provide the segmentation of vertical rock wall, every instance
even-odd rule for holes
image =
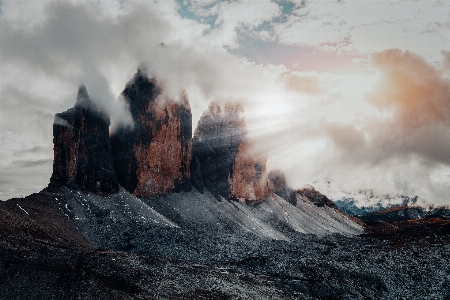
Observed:
[[[141,197],[148,197],[186,190],[190,190],[190,164],[192,156],[192,115],[187,97],[180,103],[169,100],[159,100],[160,90],[155,81],[148,78],[144,71],[138,70],[134,77],[126,86],[122,94],[130,109],[134,122],[134,127],[120,127],[111,137],[114,161],[114,165],[120,184],[126,189],[135,195]]]
[[[250,145],[244,141],[240,143],[228,180],[230,185],[230,197],[235,199],[244,200],[260,200],[266,197],[268,193],[268,188],[266,178],[266,162],[264,157],[258,157],[251,153]]]
[[[229,198],[251,200],[260,200],[267,196],[267,186],[265,172],[265,159],[258,158],[252,155],[250,147],[246,140],[246,132],[244,119],[240,115],[243,109],[239,104],[227,104],[223,112],[217,104],[211,104],[200,119],[193,138],[193,154],[195,159],[198,159],[204,186],[214,193]]]
[[[229,197],[229,193],[230,187],[228,179],[230,173],[241,141],[245,133],[244,123],[238,114],[242,107],[228,105],[223,113],[219,106],[215,104],[211,104],[206,112],[205,111],[199,121],[194,134],[193,143],[193,154],[197,160],[198,158],[204,186],[215,194],[219,194],[225,197]]]
[[[100,113],[89,97],[84,86],[80,87],[75,107],[55,116],[54,133],[55,154],[54,167],[51,184],[68,186],[102,194],[116,192],[120,185],[138,197],[151,197],[190,189],[193,184],[201,193],[205,187],[217,195],[238,200],[261,200],[268,195],[265,158],[254,155],[246,135],[245,121],[241,116],[243,108],[237,104],[227,104],[223,110],[213,103],[200,119],[195,135],[192,141],[192,117],[188,100],[186,96],[179,102],[160,98],[161,91],[155,80],[149,79],[143,71],[138,70],[133,79],[127,83],[122,95],[128,106],[134,122],[133,126],[120,126],[108,139],[109,118]]]
[[[99,194],[104,194],[117,192],[119,188],[118,182],[114,171],[109,138],[109,128],[110,122],[108,117],[101,113],[90,99],[85,87],[81,85],[78,92],[77,101],[74,107],[62,113],[56,114],[53,126],[54,159],[53,166],[53,172],[50,181],[50,185],[57,186],[65,185],[71,188],[75,188]]]

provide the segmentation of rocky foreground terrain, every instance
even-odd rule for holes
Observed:
[[[144,71],[139,70],[121,93],[130,110],[135,125],[131,127],[120,127],[109,136],[109,118],[99,111],[84,86],[80,86],[75,107],[56,115],[53,128],[54,156],[53,173],[48,187],[38,193],[0,203],[0,299],[450,299],[450,222],[446,208],[414,219],[420,210],[407,207],[393,209],[366,216],[364,220],[346,214],[324,195],[311,186],[295,190],[287,185],[283,171],[266,169],[266,160],[262,155],[254,156],[239,104],[227,104],[224,109],[213,103],[202,117],[196,130],[192,131],[190,107],[186,96],[180,103],[164,98],[156,80],[148,78]]]
[[[428,225],[409,223],[406,228],[391,224],[385,228],[368,226],[357,236],[358,226],[346,234],[320,232],[322,234],[302,233],[295,230],[280,219],[279,211],[266,214],[272,206],[268,200],[252,206],[226,200],[219,201],[212,194],[192,192],[139,200],[122,189],[119,193],[104,197],[63,188],[31,195],[23,199],[14,199],[0,203],[0,294],[2,299],[277,299],[449,299],[450,291],[450,221],[432,220]],[[291,206],[288,216],[300,226],[301,214],[294,215],[295,207],[279,199],[281,206]],[[316,211],[316,218],[323,215]],[[311,224],[313,219],[304,220]]]

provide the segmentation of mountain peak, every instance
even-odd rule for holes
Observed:
[[[79,87],[77,95],[77,102],[85,99],[89,99],[89,95],[86,88],[84,84],[81,84]]]
[[[173,100],[158,101],[161,90],[155,79],[150,79],[143,68],[139,68],[136,74],[126,85],[122,95],[130,108],[131,114],[135,123],[133,128],[123,127],[115,131],[111,137],[115,169],[120,183],[127,190],[137,196],[144,197],[151,197],[157,195],[163,195],[182,190],[190,190],[191,186],[189,181],[190,173],[190,164],[192,153],[192,116],[186,95],[181,103]]]
[[[56,114],[53,129],[54,156],[53,171],[50,181],[50,186],[66,186],[100,194],[105,194],[117,192],[119,187],[113,167],[111,151],[111,147],[109,139],[109,127],[110,123],[109,118],[100,113],[93,102],[89,98],[85,85],[80,85],[78,90],[77,101],[74,107],[64,112]]]
[[[84,84],[81,84],[78,89],[77,98],[77,99],[76,103],[74,107],[79,107],[92,110],[93,111],[98,111],[97,107],[94,103],[90,98],[86,88]]]
[[[266,175],[266,159],[263,157],[255,157],[252,153],[252,149],[251,144],[248,140],[245,122],[241,114],[243,107],[240,103],[226,103],[224,111],[217,103],[212,103],[204,113],[200,119],[194,134],[193,143],[193,154],[196,160],[198,158],[204,186],[216,195],[220,195],[226,198],[230,198],[242,200],[261,200],[268,195]]]

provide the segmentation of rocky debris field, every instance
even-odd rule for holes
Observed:
[[[207,299],[432,299],[448,299],[449,283],[449,263],[450,247],[434,245],[425,249],[414,244],[398,248],[376,240],[355,238],[347,239],[336,236],[323,239],[307,236],[298,239],[304,246],[300,251],[295,243],[291,246],[276,242],[260,250],[249,253],[238,260],[210,263],[198,263],[164,258],[147,254],[137,254],[121,251],[81,251],[73,249],[47,249],[53,256],[35,253],[31,256],[23,257],[2,251],[1,268],[2,285],[1,294],[4,299]]]
[[[450,238],[445,220],[434,220],[427,224],[406,222],[409,227],[386,223],[368,226],[362,235],[332,233],[312,234],[300,232],[278,220],[278,214],[262,214],[273,206],[268,205],[252,206],[225,200],[219,201],[209,193],[202,200],[199,193],[184,193],[139,200],[123,190],[107,197],[94,196],[63,188],[34,194],[23,199],[14,199],[0,203],[0,299],[293,299],[450,299]],[[289,211],[287,220],[299,222],[302,218]],[[240,212],[230,216],[229,207]],[[196,207],[191,203],[197,198],[200,204]],[[196,209],[188,214],[189,206]]]

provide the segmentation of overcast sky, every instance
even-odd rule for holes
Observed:
[[[113,125],[130,122],[128,113],[117,97],[141,63],[164,85],[168,97],[177,98],[183,90],[187,92],[193,112],[193,128],[210,102],[242,101],[249,130],[257,151],[268,154],[268,168],[284,170],[293,189],[309,183],[335,200],[369,188],[380,194],[418,195],[430,203],[450,205],[450,50],[450,1],[369,1],[256,0],[250,1],[180,0],[149,1],[139,0],[31,1],[3,0],[0,5],[0,199],[5,200],[39,191],[48,184],[52,169],[52,127],[54,114],[74,106],[78,86],[84,83],[92,99],[111,115]]]

